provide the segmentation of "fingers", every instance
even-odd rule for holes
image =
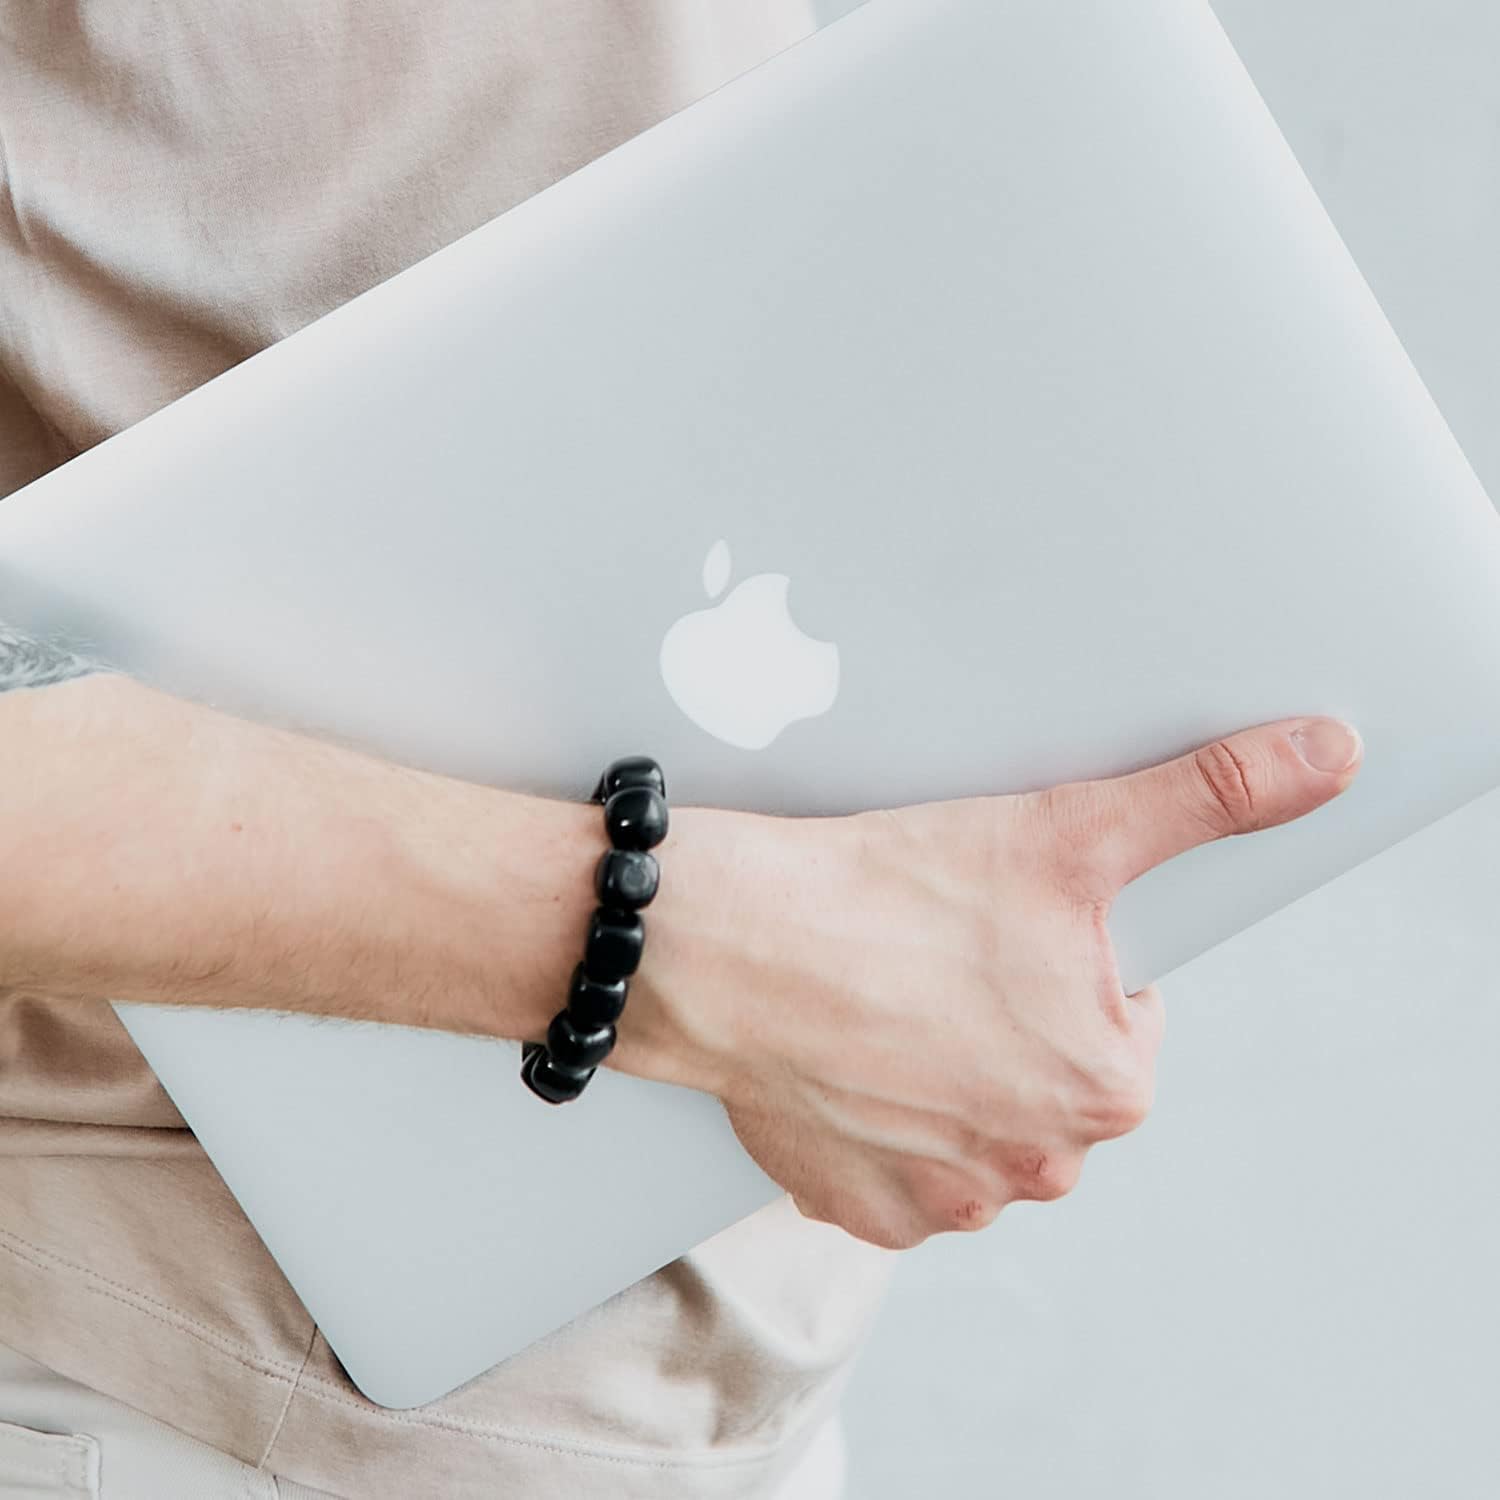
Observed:
[[[1342,792],[1356,776],[1364,750],[1356,730],[1333,718],[1281,720],[1231,735],[1178,758],[1116,778],[1066,784],[1036,795],[1034,806],[1074,878],[1089,888],[1078,893],[1093,899],[1108,899],[1131,881],[1174,856],[1209,841],[1280,825],[1312,812]]]

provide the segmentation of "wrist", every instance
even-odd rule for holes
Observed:
[[[802,899],[804,871],[828,851],[811,830],[831,820],[778,818],[710,808],[673,808],[671,831],[658,851],[662,874],[658,896],[645,913],[647,940],[614,1051],[604,1065],[656,1081],[673,1083],[729,1098],[764,1062],[783,1030],[774,1008],[786,981],[794,914]]]

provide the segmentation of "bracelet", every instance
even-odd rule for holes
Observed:
[[[545,1044],[524,1043],[520,1077],[533,1093],[550,1103],[559,1104],[578,1098],[616,1042],[616,1028],[627,999],[629,978],[636,972],[644,948],[644,924],[639,913],[657,894],[660,867],[650,851],[666,837],[669,819],[661,766],[647,756],[632,756],[609,764],[590,799],[603,805],[605,829],[610,845],[597,864],[594,885],[600,904],[590,919],[583,960],[573,971],[566,1005],[551,1021]]]

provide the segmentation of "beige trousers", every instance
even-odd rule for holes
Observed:
[[[333,1496],[240,1461],[118,1401],[62,1376],[0,1343],[0,1500],[363,1500],[358,1496]],[[839,1500],[844,1492],[844,1450],[841,1426],[835,1418],[826,1425],[799,1466],[776,1493],[774,1500]],[[432,1476],[431,1497],[443,1495],[441,1474]]]

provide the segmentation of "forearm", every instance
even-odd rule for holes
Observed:
[[[542,1036],[572,967],[593,902],[590,876],[599,840],[597,808],[520,796],[412,769],[306,736],[231,717],[110,674],[18,688],[0,649],[0,705],[0,984],[85,997],[309,1011],[520,1039]]]

